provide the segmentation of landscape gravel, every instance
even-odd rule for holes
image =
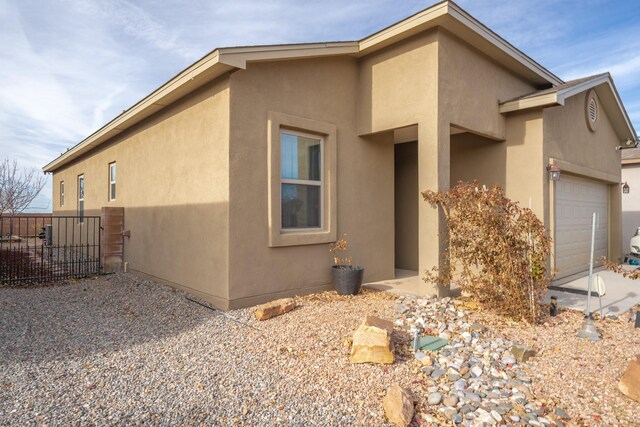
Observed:
[[[600,426],[640,426],[640,403],[625,396],[618,390],[618,383],[633,356],[640,353],[640,328],[635,328],[630,313],[622,313],[612,319],[596,320],[596,327],[603,336],[596,342],[576,337],[584,318],[582,313],[563,309],[558,316],[550,318],[541,325],[522,326],[482,311],[474,311],[471,318],[488,326],[492,335],[503,337],[529,346],[537,350],[537,354],[521,367],[533,378],[533,390],[536,395],[543,396],[550,402],[560,402],[563,410],[577,425]]]
[[[53,286],[30,288],[0,288],[0,425],[225,425],[358,426],[387,425],[380,398],[394,382],[411,391],[417,412],[411,425],[511,426],[625,426],[640,425],[640,405],[619,393],[617,383],[632,355],[640,350],[640,329],[634,329],[629,316],[596,323],[604,339],[596,343],[575,337],[582,315],[566,311],[538,326],[515,323],[480,309],[471,301],[400,296],[365,289],[355,298],[330,292],[295,298],[299,306],[290,312],[263,322],[256,321],[250,308],[222,313],[189,300],[189,295],[130,274],[118,274]],[[367,314],[394,321],[395,363],[390,365],[349,364],[351,336]],[[448,345],[436,351],[413,352],[411,343],[414,332],[446,339]],[[525,350],[535,350],[535,356],[524,362]]]
[[[189,301],[184,293],[128,274],[118,274],[51,287],[0,289],[0,425],[291,425],[386,425],[381,400],[384,390],[393,382],[409,387],[413,380],[411,369],[412,355],[399,356],[393,365],[350,365],[349,360],[349,339],[367,313],[394,320],[395,308],[391,295],[366,290],[358,297],[343,297],[331,292],[296,299],[300,307],[285,315],[261,322],[255,320],[250,309],[237,310],[224,314]]]

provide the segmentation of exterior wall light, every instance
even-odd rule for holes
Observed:
[[[630,190],[630,187],[627,182],[624,182],[622,185],[622,190],[623,194],[629,194]]]
[[[560,168],[556,165],[549,165],[546,167],[546,171],[547,169],[549,175],[549,179],[552,181],[558,181],[560,178],[561,173]]]

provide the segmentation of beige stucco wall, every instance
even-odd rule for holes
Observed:
[[[621,255],[621,196],[620,183],[621,175],[620,152],[615,149],[620,143],[612,125],[601,104],[600,104],[597,130],[593,132],[588,128],[585,116],[586,91],[566,100],[565,105],[546,109],[543,114],[544,120],[544,162],[556,160],[563,172],[598,180],[609,184],[609,259],[618,260]],[[545,191],[545,200],[552,218],[554,206],[553,188],[546,180]],[[548,224],[553,231],[553,224],[551,220]]]
[[[268,247],[268,177],[267,126],[268,112],[273,111],[335,125],[337,130],[337,234],[347,233],[353,262],[365,266],[365,281],[393,277],[393,144],[385,144],[358,137],[356,128],[358,67],[355,58],[343,57],[249,64],[246,70],[231,75],[230,226],[231,239],[229,252],[230,306],[245,306],[281,296],[329,288],[331,283],[330,268],[332,264],[328,243],[275,247]]]
[[[531,201],[531,208],[542,221],[545,217],[543,184],[546,177],[542,156],[542,146],[543,136],[542,115],[539,110],[510,115],[506,122],[505,141],[495,141],[468,133],[451,136],[451,185],[455,185],[458,181],[469,181],[478,180],[480,184],[490,186],[496,184],[503,188],[507,197],[518,202],[524,207],[528,207]]]
[[[438,114],[438,29],[415,36],[361,59],[359,73],[358,108],[358,133],[363,134],[382,133],[407,126],[418,125],[418,188],[421,192],[428,189],[447,190],[449,183],[449,146],[448,124],[441,120]],[[418,270],[422,272],[444,262],[444,221],[442,215],[422,202],[418,206],[419,212],[418,233],[419,239]],[[447,293],[431,284],[425,284],[425,293]],[[391,137],[385,144],[393,142]]]
[[[439,112],[445,122],[473,131],[479,134],[498,139],[505,139],[507,117],[499,113],[499,103],[520,96],[533,92],[536,88],[447,31],[441,30],[438,35],[439,53],[438,67],[439,73],[439,84],[438,88]]]
[[[220,303],[228,298],[228,200],[229,85],[226,76],[207,85],[170,106],[64,168],[53,174],[53,203],[55,215],[76,214],[77,204],[77,175],[85,175],[85,207],[87,215],[99,215],[102,206],[123,206],[125,210],[125,228],[131,230],[131,239],[125,239],[124,258],[131,270],[138,271],[186,289],[215,303]],[[108,201],[108,163],[117,162],[117,196],[115,201]],[[65,181],[65,207],[59,207],[59,183]]]

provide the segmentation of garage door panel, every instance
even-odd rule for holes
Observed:
[[[592,212],[597,212],[597,223],[595,245],[595,260],[607,255],[608,247],[608,188],[606,184],[587,179],[563,175],[560,180],[556,182],[555,223],[555,242],[554,240],[555,266],[558,271],[557,279],[588,270],[590,253]]]

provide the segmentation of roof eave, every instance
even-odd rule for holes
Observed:
[[[247,62],[317,57],[335,55],[345,55],[362,56],[430,28],[440,26],[454,33],[463,32],[462,38],[498,61],[503,61],[507,67],[539,84],[562,84],[561,80],[486,27],[453,2],[444,1],[357,42],[310,43],[309,44],[241,47],[217,49],[186,69],[88,137],[44,167],[43,172],[52,172],[85,153],[92,148],[117,135],[136,123],[148,117],[181,97],[214,79],[235,69],[245,69]]]
[[[558,97],[556,92],[555,92],[542,95],[518,99],[500,104],[499,109],[500,113],[504,114],[519,111],[537,108],[545,108],[555,106],[564,105],[564,99]]]
[[[588,90],[594,88],[606,110],[610,111],[612,110],[621,113],[613,117],[609,115],[610,120],[612,121],[617,134],[622,141],[628,138],[638,140],[637,135],[617,91],[614,83],[609,73],[604,73],[585,81],[567,88],[557,90],[553,92],[530,96],[506,102],[500,104],[500,112],[504,114],[534,108],[546,108],[565,104],[566,99]],[[610,91],[603,91],[602,87],[607,87]]]
[[[454,34],[499,62],[538,85],[558,85],[564,82],[559,78],[485,26],[452,1],[443,1],[404,20],[360,40],[359,44],[360,48],[358,56],[364,56],[416,34],[439,26]]]

